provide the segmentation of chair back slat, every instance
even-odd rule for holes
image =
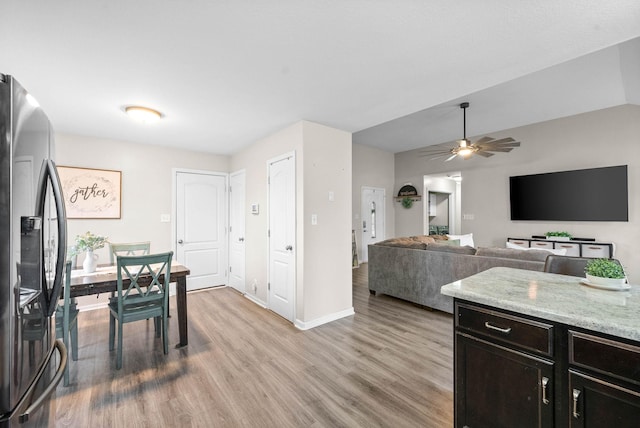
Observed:
[[[126,307],[129,305],[138,306],[144,303],[161,300],[168,299],[168,289],[170,281],[170,269],[173,252],[137,256],[117,256],[117,287],[118,303],[120,307]],[[125,285],[127,279],[129,283]]]
[[[143,241],[145,242],[123,243],[109,243],[110,247],[110,261],[113,265],[117,256],[124,256],[147,255],[150,253],[150,241]]]

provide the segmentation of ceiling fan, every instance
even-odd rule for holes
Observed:
[[[520,146],[520,143],[509,137],[498,139],[484,136],[473,144],[466,136],[466,110],[469,106],[469,102],[464,102],[459,105],[463,112],[463,139],[457,141],[455,146],[451,147],[451,143],[446,143],[434,145],[421,151],[421,157],[430,157],[429,161],[446,157],[445,161],[449,161],[457,157],[467,159],[474,155],[478,155],[487,158],[493,156],[497,152],[509,152],[514,148]]]

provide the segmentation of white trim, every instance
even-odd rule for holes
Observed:
[[[252,302],[256,304],[264,309],[267,309],[267,305],[266,302],[265,302],[253,295],[246,293],[243,296]]]
[[[354,307],[351,308],[331,314],[326,315],[311,321],[307,322],[296,319],[294,324],[296,328],[302,330],[306,330],[340,319],[348,316],[355,315]]]

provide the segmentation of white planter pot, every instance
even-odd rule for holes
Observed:
[[[599,285],[607,287],[623,287],[626,282],[626,278],[617,279],[600,277],[589,275],[591,274],[586,274],[586,278],[588,282],[595,285]]]
[[[571,239],[570,237],[558,236],[547,236],[546,238],[547,240],[560,241],[570,241]]]

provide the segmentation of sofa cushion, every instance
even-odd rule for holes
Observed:
[[[522,260],[545,262],[547,256],[552,253],[548,251],[536,249],[526,250],[520,249],[498,248],[479,247],[476,253],[479,256],[494,257],[515,259]]]
[[[476,249],[472,247],[468,246],[462,246],[456,245],[446,244],[439,242],[435,242],[437,243],[428,244],[426,248],[427,250],[445,252],[460,254],[468,255],[472,255],[476,254]]]
[[[375,244],[376,245],[386,246],[393,247],[398,247],[414,249],[419,249],[424,250],[428,244],[421,242],[417,241],[410,238],[403,237],[401,238],[393,238],[382,241]]]

